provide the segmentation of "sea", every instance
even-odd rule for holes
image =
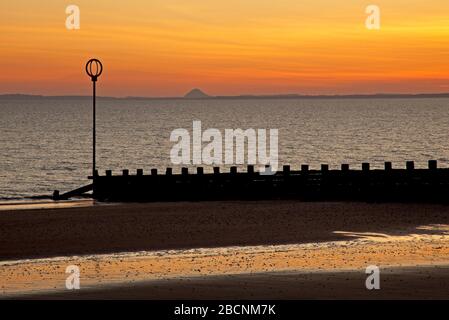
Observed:
[[[339,168],[342,163],[348,163],[353,169],[360,169],[362,162],[369,162],[373,168],[382,168],[385,161],[393,161],[393,167],[405,167],[405,161],[414,160],[416,167],[426,167],[429,159],[438,160],[441,167],[449,167],[449,98],[307,98],[273,99],[262,98],[228,99],[175,99],[97,98],[97,168],[102,175],[107,168],[119,175],[123,169],[129,169],[131,174],[141,167],[148,174],[153,167],[163,173],[167,167],[173,167],[175,174],[183,165],[174,165],[169,154],[175,143],[169,139],[174,129],[183,128],[191,132],[193,121],[201,121],[202,130],[214,128],[223,132],[227,129],[278,129],[278,143],[279,165],[289,164],[293,170],[304,164],[317,169],[323,164],[328,164],[331,168]],[[88,177],[92,169],[92,100],[87,97],[26,97],[5,96],[0,98],[0,201],[22,200],[51,195],[55,189],[65,192],[89,183]],[[202,165],[206,171],[212,171],[212,165]],[[192,172],[197,165],[188,165]],[[238,170],[244,170],[245,165],[240,165]],[[224,171],[228,166],[222,165]]]

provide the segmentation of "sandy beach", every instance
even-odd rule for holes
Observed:
[[[49,208],[0,211],[0,265],[1,291],[4,298],[76,298],[201,299],[289,299],[392,298],[396,299],[419,298],[449,299],[449,206],[428,204],[329,203],[286,201],[264,201],[260,202],[199,202],[132,204],[94,204],[61,208]],[[381,290],[367,290],[365,286],[365,268],[373,264],[381,268]],[[81,290],[71,291],[65,289],[66,269],[68,265],[79,265],[81,276]]]
[[[289,300],[308,299],[422,299],[448,300],[449,295],[449,266],[440,266],[426,267],[415,267],[386,268],[382,270],[382,285],[380,290],[368,290],[363,286],[366,276],[362,271],[316,272],[286,272],[200,277],[190,277],[137,282],[124,285],[113,285],[100,288],[89,288],[84,290],[70,291],[24,296],[19,296],[24,299],[150,299],[154,300],[165,299],[198,300],[211,299],[242,300],[251,299],[260,300],[283,299]]]

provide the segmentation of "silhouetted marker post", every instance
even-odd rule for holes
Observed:
[[[93,85],[93,152],[92,175],[93,179],[96,175],[96,82],[98,78],[101,74],[103,70],[102,63],[97,59],[90,59],[86,64],[86,72],[91,78]]]

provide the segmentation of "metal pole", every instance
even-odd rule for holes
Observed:
[[[98,78],[101,74],[103,70],[103,67],[101,63],[98,59],[90,59],[87,63],[85,69],[87,74],[91,77],[93,88],[93,100],[92,135],[92,178],[95,185],[96,169],[96,82]],[[95,187],[94,190],[95,193]],[[93,67],[94,64],[94,69]]]
[[[96,169],[96,82],[95,80],[91,81],[93,82],[93,159],[92,176],[95,177]]]

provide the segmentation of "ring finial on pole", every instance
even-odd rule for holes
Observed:
[[[86,64],[85,68],[86,72],[91,78],[91,79],[93,82],[97,81],[97,79],[101,74],[103,70],[103,66],[101,62],[97,59],[90,59]]]

